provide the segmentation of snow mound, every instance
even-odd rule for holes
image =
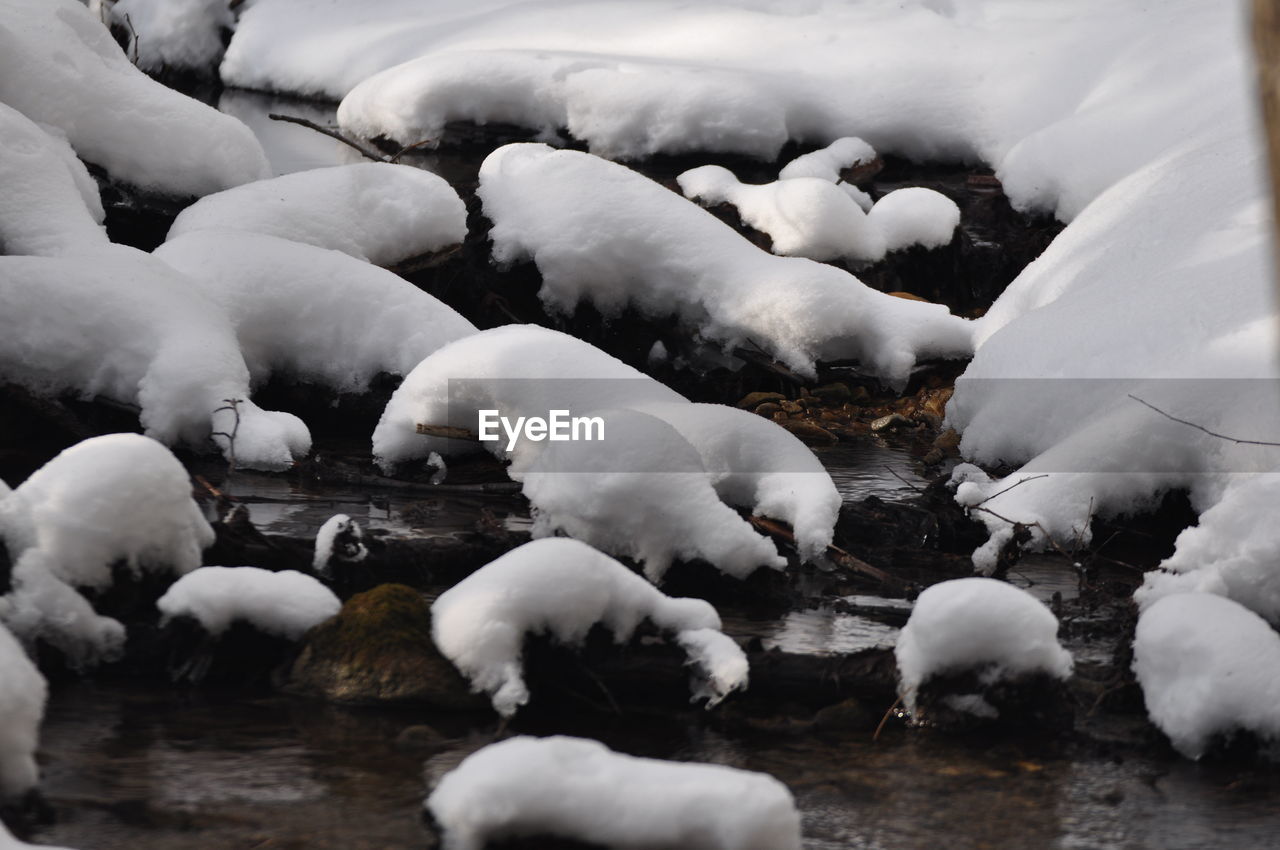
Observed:
[[[875,203],[865,218],[882,233],[887,251],[896,251],[918,245],[927,249],[939,248],[950,243],[960,220],[960,210],[956,203],[946,196],[936,191],[921,187],[911,187],[891,191]]]
[[[908,710],[914,711],[918,689],[936,675],[978,670],[987,682],[1040,671],[1061,680],[1071,675],[1073,660],[1057,641],[1058,621],[1050,610],[1027,592],[995,579],[973,577],[947,581],[931,586],[920,594],[895,646],[901,692]]]
[[[102,24],[77,0],[9,0],[0,33],[0,100],[37,122],[60,128],[80,158],[103,167],[113,177],[147,190],[179,196],[200,196],[268,176],[266,155],[246,125],[150,79],[130,63]]]
[[[108,241],[103,227],[104,212],[96,184],[64,139],[48,132],[14,109],[0,103],[0,184],[6,188],[0,196],[0,253],[12,255],[53,255],[70,253],[84,246],[94,247],[105,245]]]
[[[869,289],[845,271],[804,259],[776,257],[757,249],[714,216],[624,166],[576,151],[556,151],[539,144],[513,144],[496,150],[482,164],[478,193],[492,222],[493,258],[502,265],[533,259],[543,277],[540,297],[550,310],[570,314],[581,301],[588,301],[608,317],[630,305],[652,319],[674,316],[706,338],[730,350],[750,339],[788,367],[813,376],[816,360],[859,359],[870,370],[896,383],[904,383],[916,361],[926,357],[964,357],[971,349],[970,322],[951,315],[945,307],[895,298]]]
[[[596,741],[560,736],[540,739],[520,736],[482,748],[441,779],[425,805],[444,832],[444,850],[481,850],[491,841],[520,836],[558,836],[624,850],[683,850],[694,847],[718,850],[800,850],[800,817],[789,789],[769,775],[717,765],[669,762],[617,754]]]
[[[236,433],[235,457],[241,467],[284,468],[309,449],[310,436],[302,422],[290,414],[262,410],[249,400],[249,376],[233,330],[220,308],[197,293],[188,280],[154,257],[127,247],[113,245],[72,258],[0,257],[0,376],[44,393],[74,392],[138,406],[145,433],[167,444],[183,442],[199,447],[207,445],[211,432]],[[240,399],[238,430],[233,411],[226,409],[226,399]],[[216,438],[225,454],[232,449],[227,439]]]
[[[427,171],[397,164],[367,162],[298,172],[241,186],[204,197],[178,215],[169,232],[168,239],[202,230],[234,230],[268,235],[339,251],[384,266],[461,243],[466,235],[466,212],[462,200],[444,179]]]
[[[593,626],[599,623],[610,631],[619,644],[626,642],[645,619],[685,646],[698,681],[696,697],[707,697],[708,708],[747,684],[746,658],[734,642],[719,635],[720,619],[711,605],[702,600],[668,597],[621,564],[578,540],[558,539],[535,540],[505,554],[446,591],[432,604],[432,628],[435,645],[472,683],[474,689],[489,694],[496,712],[508,718],[530,699],[520,662],[525,635],[544,633],[569,646],[582,644]]]
[[[47,683],[15,638],[4,626],[0,625],[0,679],[5,683],[0,692],[0,800],[16,801],[38,785],[39,771],[34,756],[38,746],[39,734],[47,696]],[[5,832],[0,825],[0,846],[4,846]]]
[[[770,236],[774,255],[805,257],[820,261],[844,258],[873,263],[884,257],[885,240],[853,197],[831,182],[811,177],[794,178],[761,185],[742,184],[728,169],[714,164],[688,170],[676,178],[685,197],[710,205],[729,203],[735,207],[746,224]]]
[[[362,392],[381,371],[405,376],[423,359],[448,342],[477,332],[474,326],[448,306],[393,273],[340,253],[272,236],[229,230],[194,230],[169,239],[153,255],[187,276],[194,289],[224,310],[232,324],[255,386],[278,371],[299,379],[319,383],[341,392]]]
[[[153,72],[165,69],[205,71],[215,68],[224,53],[223,32],[234,28],[234,16],[231,5],[225,0],[90,0],[91,11],[104,5],[112,23],[130,30],[132,37],[128,49],[140,68]]]
[[[237,621],[243,621],[266,633],[296,641],[313,627],[337,614],[342,604],[331,591],[313,577],[291,570],[275,572],[254,567],[209,567],[200,568],[180,578],[156,603],[165,618],[188,616],[196,619],[210,635],[218,636]]]
[[[871,145],[856,137],[844,137],[834,141],[824,148],[796,157],[779,171],[778,180],[788,180],[802,178],[816,178],[834,184],[841,183],[841,171],[857,165],[874,161],[877,157],[877,153]]]
[[[1273,744],[1280,736],[1280,638],[1262,618],[1235,602],[1213,594],[1178,593],[1157,600],[1140,615],[1135,635],[1133,670],[1143,690],[1147,711],[1152,721],[1169,737],[1175,748],[1187,758],[1200,759],[1216,736],[1248,731]]]
[[[333,572],[329,562],[335,557],[344,562],[358,562],[367,557],[368,551],[362,542],[363,533],[359,524],[346,514],[336,514],[325,522],[318,531],[315,540],[312,567],[319,575],[329,576]]]
[[[26,508],[21,527],[5,534],[12,557],[38,552],[41,563],[57,578],[73,586],[105,589],[112,581],[111,566],[118,563],[133,571],[164,569],[181,575],[199,567],[202,551],[214,542],[214,533],[191,496],[191,482],[185,469],[166,447],[149,438],[134,434],[113,434],[88,439],[60,453],[26,480],[10,498],[21,499]]]

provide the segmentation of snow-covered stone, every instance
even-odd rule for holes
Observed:
[[[157,606],[166,619],[182,616],[193,617],[210,635],[220,635],[235,622],[242,621],[266,633],[297,641],[310,629],[338,613],[342,604],[331,591],[313,577],[291,570],[275,572],[255,567],[223,567],[209,566],[195,570],[176,581],[157,602]]]
[[[369,553],[363,542],[363,532],[359,524],[346,514],[336,514],[328,519],[318,531],[315,540],[312,567],[320,575],[328,576],[332,574],[331,561],[335,559],[342,562],[349,563],[362,561]]]
[[[1270,745],[1280,739],[1280,638],[1262,618],[1235,602],[1214,594],[1176,593],[1157,600],[1141,613],[1135,634],[1133,670],[1141,686],[1149,716],[1185,757],[1199,759],[1217,737],[1229,738],[1236,732],[1251,732]]]
[[[14,802],[39,784],[39,771],[34,756],[38,746],[39,730],[43,717],[47,695],[47,682],[8,629],[0,624],[0,680],[5,684],[0,690],[0,800]],[[0,824],[0,847],[8,836]]]
[[[232,230],[272,236],[344,252],[353,257],[384,266],[461,243],[466,235],[466,212],[462,200],[444,179],[427,171],[398,164],[365,162],[297,172],[237,187],[205,197],[179,214],[168,233],[169,240],[199,230]]]
[[[888,251],[897,251],[917,245],[930,250],[950,244],[960,220],[960,210],[954,201],[939,192],[921,187],[911,187],[892,191],[880,198],[866,215],[866,219],[881,233]]]
[[[224,51],[223,32],[234,27],[234,15],[229,0],[90,0],[90,8],[131,33],[130,42],[127,49],[139,67],[153,72],[165,69],[207,71],[216,67]]]
[[[538,144],[516,144],[497,149],[481,166],[479,195],[492,222],[493,258],[503,264],[534,260],[543,278],[540,297],[550,310],[569,314],[584,300],[611,317],[630,305],[651,318],[676,317],[703,337],[729,350],[750,340],[801,374],[813,374],[816,360],[859,359],[866,368],[896,383],[904,382],[917,360],[932,357],[960,357],[970,352],[970,322],[950,314],[944,306],[897,299],[866,287],[846,271],[800,258],[775,257],[758,249],[712,215],[624,166],[576,151],[556,151]]]
[[[914,711],[919,688],[934,676],[975,671],[984,683],[1040,672],[1061,680],[1069,676],[1073,667],[1072,657],[1057,640],[1058,620],[1048,608],[1027,592],[995,579],[971,577],[934,584],[920,594],[895,646],[901,693],[908,710]]]
[[[199,196],[268,176],[268,166],[264,152],[246,125],[152,80],[129,62],[106,28],[77,0],[9,0],[0,30],[0,100],[39,123],[60,128],[80,158],[104,168],[113,177],[150,191],[181,196]]]
[[[879,227],[873,224],[854,198],[831,182],[812,177],[800,177],[759,185],[742,184],[728,169],[714,164],[685,171],[676,179],[685,196],[708,205],[728,203],[735,207],[744,223],[770,236],[774,255],[805,257],[819,261],[845,258],[863,262],[876,262],[885,256],[886,243]]]
[[[42,128],[16,110],[0,102],[0,183],[5,189],[0,195],[0,253],[12,255],[55,255],[105,245],[108,241],[102,225],[104,213],[97,186],[64,139]]]
[[[477,332],[475,326],[445,304],[395,274],[342,253],[273,236],[235,230],[199,229],[169,239],[153,255],[184,274],[192,289],[222,308],[231,322],[254,384],[259,385],[274,373],[327,386],[337,392],[362,392],[380,372],[406,375],[426,357],[446,343]]]
[[[804,178],[817,178],[833,184],[841,183],[841,172],[856,165],[873,162],[877,157],[876,151],[867,143],[858,137],[844,137],[834,141],[825,147],[797,157],[791,161],[779,171],[778,180],[785,180]]]
[[[237,433],[234,450],[238,465],[254,468],[284,468],[309,449],[310,435],[303,423],[291,414],[262,410],[249,399],[249,376],[232,327],[220,307],[200,295],[188,280],[157,258],[124,246],[112,245],[73,257],[0,257],[0,376],[39,392],[72,392],[137,406],[146,433],[164,443],[207,446],[212,432]],[[237,430],[235,413],[226,407],[226,399],[239,399]],[[221,436],[216,442],[228,455],[233,447]]]
[[[556,538],[532,541],[498,558],[442,594],[432,605],[432,631],[436,646],[471,681],[474,688],[490,695],[495,710],[504,716],[511,716],[530,699],[520,662],[525,635],[544,633],[569,646],[581,644],[593,626],[602,624],[620,644],[626,642],[641,623],[647,619],[685,648],[696,675],[695,698],[706,697],[709,707],[747,684],[747,663],[740,647],[719,633],[720,621],[714,609],[703,600],[668,597],[618,562],[579,541]]]
[[[490,745],[474,753],[441,779],[425,803],[432,817],[444,830],[444,850],[482,850],[490,840],[524,836],[558,836],[625,850],[680,850],[695,847],[711,850],[800,850],[800,817],[789,789],[768,775],[718,765],[651,760],[615,753],[596,741],[567,737],[536,738],[521,736]]]

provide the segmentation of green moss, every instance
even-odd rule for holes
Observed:
[[[418,592],[403,584],[384,584],[350,598],[335,618],[317,627],[308,640],[312,652],[334,661],[361,666],[407,653],[437,653],[431,637],[431,619],[430,608]]]

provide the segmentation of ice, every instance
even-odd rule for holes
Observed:
[[[337,614],[341,607],[341,601],[315,578],[293,570],[273,571],[249,566],[233,567],[206,566],[187,574],[172,585],[156,604],[166,619],[181,616],[195,618],[211,635],[218,636],[237,621],[245,622],[266,633],[296,641],[313,627]]]

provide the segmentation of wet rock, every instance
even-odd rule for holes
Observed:
[[[913,424],[910,419],[898,413],[895,413],[877,418],[870,423],[870,430],[873,432],[880,432],[894,429],[900,427],[911,427]]]
[[[449,740],[432,727],[424,724],[420,724],[407,727],[398,734],[395,740],[396,747],[405,751],[421,754],[435,752],[445,748],[449,745]]]
[[[145,671],[149,660],[163,653],[165,670],[172,682],[193,685],[210,683],[244,685],[262,685],[270,682],[278,669],[290,663],[297,646],[286,638],[268,634],[243,621],[235,621],[219,635],[210,634],[194,617],[183,615],[171,619],[158,629],[130,628],[124,668]]]
[[[802,412],[804,408],[797,401],[785,400],[778,403],[783,411],[789,414],[796,414]]]
[[[850,401],[853,396],[851,391],[847,384],[839,382],[833,382],[816,388],[811,392],[814,396],[829,404],[839,404]]]
[[[813,727],[816,731],[829,732],[874,728],[880,718],[862,702],[854,697],[820,709],[813,717]]]
[[[422,703],[448,710],[473,710],[488,704],[471,693],[467,682],[438,651],[432,642],[430,609],[420,594],[405,585],[384,584],[349,599],[336,617],[313,629],[289,674],[285,689],[289,692],[353,704]]]
[[[853,185],[860,185],[872,179],[884,169],[885,162],[879,155],[868,161],[860,161],[849,167],[841,170],[840,175],[842,180]]]
[[[914,723],[952,732],[967,732],[989,727],[1019,731],[1068,733],[1074,728],[1074,702],[1067,683],[1043,673],[1002,678],[989,683],[983,669],[929,679],[919,690]]]
[[[801,420],[786,419],[781,422],[782,426],[807,445],[830,445],[838,442],[838,438],[828,430],[812,422]]]
[[[754,411],[756,414],[771,418],[776,414],[783,410],[777,403],[771,402],[765,402],[756,407]]]
[[[737,407],[744,409],[755,409],[761,404],[767,402],[778,402],[782,401],[786,398],[783,394],[775,392],[770,392],[758,391],[749,393],[737,402]]]

